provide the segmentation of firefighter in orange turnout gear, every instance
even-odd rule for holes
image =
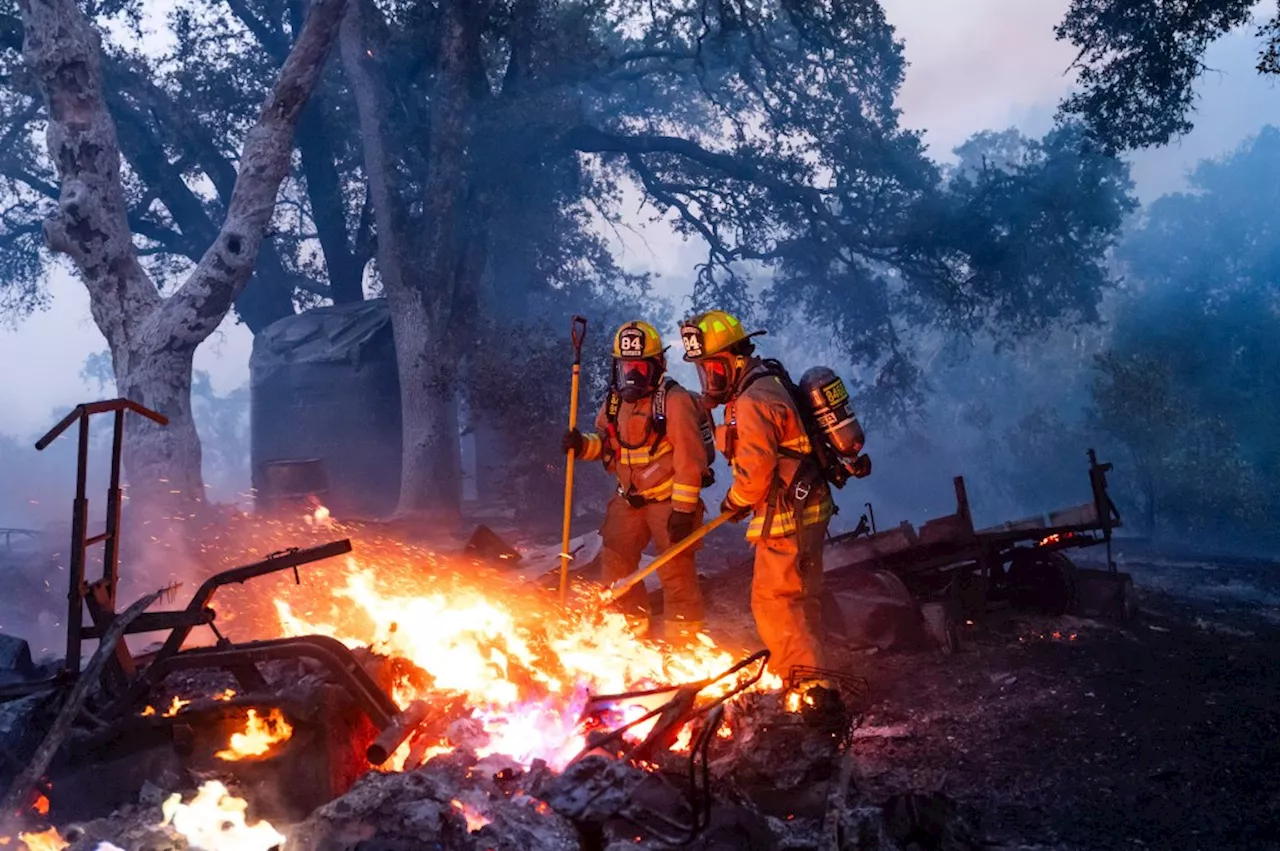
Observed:
[[[829,520],[834,511],[830,490],[812,455],[812,448],[799,411],[789,391],[755,354],[751,338],[765,332],[746,333],[738,318],[721,311],[709,311],[684,322],[681,328],[686,360],[696,365],[702,387],[702,398],[707,407],[726,406],[722,425],[716,432],[716,444],[733,470],[733,481],[720,510],[737,512],[740,520],[752,514],[745,536],[755,549],[751,607],[759,635],[771,653],[769,667],[786,682],[800,683],[809,704],[842,705],[830,682],[818,678],[825,664],[821,633],[822,548]]]
[[[600,460],[617,478],[617,494],[609,503],[601,532],[603,540],[603,581],[609,585],[637,570],[642,553],[652,539],[660,553],[687,537],[701,524],[704,509],[700,490],[710,479],[710,466],[714,458],[714,432],[709,418],[695,396],[666,376],[665,350],[657,330],[647,323],[637,321],[624,324],[614,337],[611,389],[595,421],[595,433],[566,432],[562,449],[573,449],[582,460]],[[664,602],[665,638],[690,640],[705,625],[704,601],[696,574],[695,546],[659,570]],[[648,620],[647,595],[641,583],[618,601],[619,608],[631,615]]]

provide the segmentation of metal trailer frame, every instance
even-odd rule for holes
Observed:
[[[137,727],[135,716],[150,693],[170,672],[203,668],[227,670],[246,691],[262,700],[270,687],[257,665],[276,659],[307,658],[320,663],[384,736],[393,740],[392,751],[412,730],[405,713],[360,664],[349,648],[333,638],[314,635],[235,644],[217,632],[211,600],[218,588],[289,569],[300,583],[299,567],[353,551],[349,538],[306,549],[294,548],[272,554],[257,562],[223,571],[206,579],[183,610],[142,613],[126,626],[124,634],[169,631],[163,646],[150,656],[134,658],[122,639],[102,672],[97,707],[81,711],[80,745],[106,745]],[[48,690],[70,690],[81,677],[82,641],[103,639],[118,616],[116,599],[119,577],[119,539],[122,498],[121,471],[124,415],[129,411],[163,426],[169,421],[160,414],[125,398],[78,405],[35,444],[42,451],[74,424],[79,423],[77,476],[69,554],[66,653],[64,664],[54,676],[43,680],[0,685],[0,702]],[[105,532],[89,536],[86,491],[90,416],[112,412],[114,424]],[[184,640],[196,626],[209,626],[218,638],[215,646],[183,649]],[[102,577],[89,583],[85,576],[88,547],[104,543]],[[175,726],[187,723],[194,713],[182,713],[172,718],[149,720],[148,725]],[[83,625],[86,609],[93,625]]]
[[[1113,583],[1130,583],[1127,575],[1119,574],[1112,556],[1113,531],[1122,525],[1121,515],[1108,493],[1107,475],[1113,468],[1112,463],[1099,463],[1094,449],[1087,450],[1092,501],[1052,513],[1047,517],[1034,517],[983,529],[974,529],[964,478],[954,477],[957,513],[926,522],[917,533],[907,521],[887,531],[861,525],[858,530],[829,538],[825,548],[826,578],[837,585],[842,576],[858,570],[886,570],[898,575],[917,598],[942,599],[959,604],[972,576],[980,577],[979,592],[967,600],[970,609],[978,602],[984,609],[992,587],[1002,585],[1016,565],[1037,564],[1042,572],[1055,555],[1074,570],[1062,552],[1075,548],[1102,545],[1107,547],[1106,578]]]

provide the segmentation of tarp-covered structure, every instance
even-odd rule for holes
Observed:
[[[319,460],[328,483],[324,501],[336,516],[381,516],[393,511],[399,492],[401,453],[401,412],[398,379],[390,312],[385,299],[373,299],[354,304],[318,308],[279,320],[255,335],[250,363],[252,479],[260,501],[270,488],[269,468],[282,462]]]

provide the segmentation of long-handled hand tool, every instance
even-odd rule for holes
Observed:
[[[567,603],[569,579],[569,563],[573,556],[569,553],[572,512],[572,502],[575,452],[571,447],[567,454],[566,474],[562,536],[560,592],[562,606]],[[576,430],[579,395],[581,363],[581,351],[586,332],[587,320],[583,317],[574,315],[571,322],[571,338],[574,354],[572,370],[571,393],[569,415],[569,430]]]
[[[724,512],[708,523],[701,526],[688,536],[653,560],[649,565],[617,581],[610,586],[606,602],[611,604],[650,575],[661,568],[707,536],[711,532],[737,516],[737,512]]]

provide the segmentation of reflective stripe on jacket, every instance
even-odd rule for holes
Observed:
[[[617,435],[611,435],[606,402],[601,408],[595,422],[596,432],[584,435],[583,460],[602,460],[608,470],[616,474],[622,494],[634,494],[652,501],[671,499],[676,510],[693,512],[700,500],[703,473],[707,466],[707,448],[703,442],[701,426],[703,415],[695,396],[673,382],[665,392],[666,433],[656,441],[652,394],[635,402],[621,401],[617,417]]]
[[[726,405],[725,425],[717,430],[717,447],[730,462],[734,478],[727,497],[733,505],[753,508],[753,516],[747,528],[746,540],[755,541],[763,537],[784,537],[797,533],[794,501],[790,498],[791,486],[803,461],[788,454],[807,455],[811,450],[810,442],[795,404],[785,386],[774,375],[765,375],[747,383],[750,373],[744,379],[745,389]],[[813,483],[801,519],[805,525],[821,522],[833,515],[833,505],[828,488],[819,476]],[[773,504],[769,531],[764,529],[771,496]]]

